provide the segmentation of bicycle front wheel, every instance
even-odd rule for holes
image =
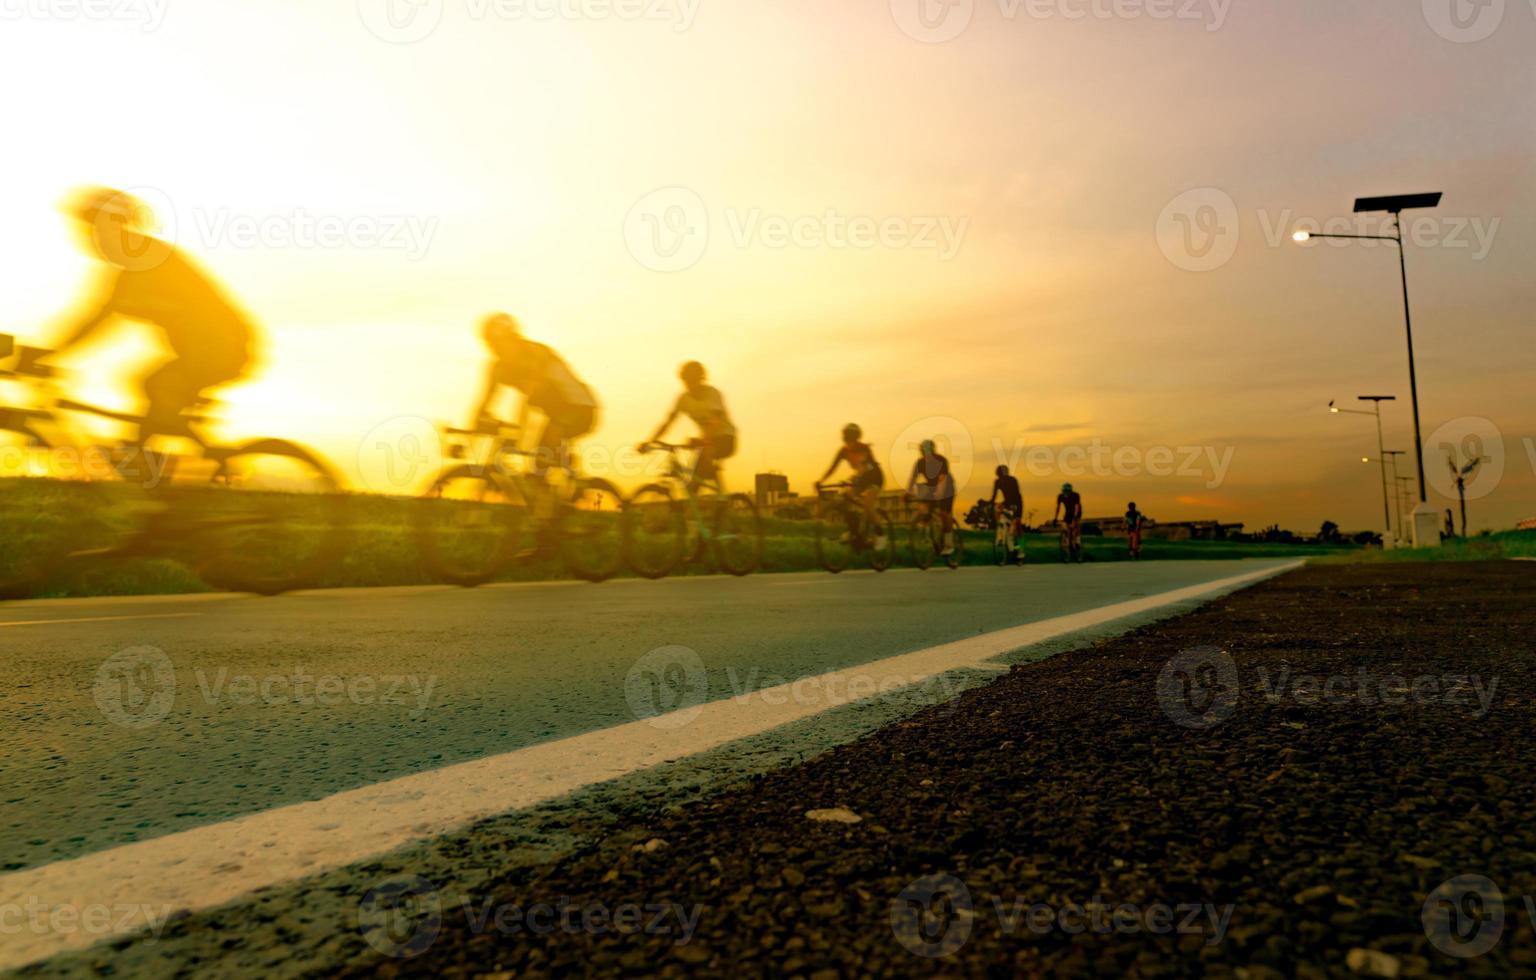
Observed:
[[[645,578],[659,579],[673,571],[683,560],[687,537],[686,517],[680,504],[674,499],[665,485],[652,484],[641,488],[631,496],[622,516],[624,558],[632,571]]]
[[[202,557],[197,571],[208,581],[221,588],[270,595],[318,585],[342,554],[346,529],[345,506],[338,482],[326,463],[302,446],[279,440],[260,440],[241,447],[222,459],[213,477],[214,490],[202,499],[207,508],[193,523]]]
[[[872,537],[869,548],[868,558],[871,568],[881,573],[891,567],[895,560],[896,544],[895,528],[890,519],[882,512],[878,512],[874,527],[871,530]]]
[[[913,565],[920,570],[926,570],[932,566],[939,549],[938,543],[942,538],[941,521],[937,514],[916,517],[909,526],[909,539]]]
[[[441,581],[468,588],[489,582],[506,567],[517,552],[527,509],[504,481],[489,474],[484,468],[464,465],[447,469],[416,506],[416,533],[420,552],[430,571]]]
[[[746,494],[733,494],[717,502],[713,531],[715,556],[720,569],[731,575],[744,576],[756,570],[761,564],[764,547],[764,529],[755,502]]]
[[[575,495],[565,511],[562,527],[562,553],[567,568],[574,577],[593,582],[606,581],[618,572],[623,562],[622,537],[622,517],[626,505],[623,497],[613,485],[602,479],[583,479],[578,482]]]
[[[963,562],[964,548],[964,537],[961,529],[957,524],[952,527],[951,534],[952,544],[950,552],[946,557],[946,563],[950,569],[958,569]],[[942,529],[940,532],[942,541]]]
[[[818,562],[823,569],[834,574],[839,573],[847,568],[852,558],[851,534],[848,505],[839,500],[824,500],[818,510],[815,531],[815,545]]]

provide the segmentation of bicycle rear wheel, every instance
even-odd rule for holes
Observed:
[[[623,563],[622,522],[626,501],[613,485],[602,479],[582,479],[577,483],[575,495],[564,511],[561,529],[561,549],[566,567],[573,576],[587,581],[596,582],[607,580],[617,573]]]
[[[415,519],[417,540],[422,557],[433,574],[443,582],[472,588],[493,579],[507,566],[518,549],[521,531],[526,523],[526,507],[505,482],[482,467],[463,465],[446,469],[416,506]]]
[[[963,562],[964,548],[964,535],[957,522],[952,528],[952,548],[950,553],[945,559],[949,569],[958,569]],[[940,532],[941,538],[943,533],[941,528]]]
[[[212,490],[185,498],[203,512],[189,523],[196,534],[200,558],[197,571],[209,582],[221,588],[269,595],[317,585],[338,560],[343,550],[346,529],[345,506],[337,481],[327,464],[303,447],[280,440],[261,440],[244,445],[219,461]]]
[[[815,545],[818,563],[827,571],[836,574],[846,569],[850,563],[852,555],[851,541],[843,540],[851,535],[848,517],[850,505],[839,499],[823,500],[818,510],[815,526]]]
[[[941,520],[936,513],[915,518],[909,526],[909,539],[913,565],[920,570],[926,570],[931,567],[939,549],[935,528],[940,529],[937,534],[941,535]]]
[[[718,568],[732,575],[744,576],[756,570],[761,564],[764,547],[764,529],[755,502],[746,494],[733,494],[716,502],[713,532],[713,544]]]
[[[658,580],[673,571],[683,560],[687,538],[686,518],[682,507],[665,485],[652,484],[643,487],[631,496],[622,516],[624,555],[626,562],[636,575]]]
[[[871,530],[872,538],[869,544],[868,558],[871,568],[881,573],[891,567],[895,560],[896,542],[895,528],[890,519],[882,512],[878,512],[874,528]],[[878,546],[882,538],[884,542],[884,548]]]

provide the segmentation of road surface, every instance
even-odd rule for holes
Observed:
[[[299,840],[319,828],[343,839],[402,798],[437,817],[376,840],[310,847],[266,880],[231,858],[220,898],[362,857],[514,803],[541,799],[825,710],[825,689],[807,693],[806,678],[840,678],[834,700],[858,700],[893,677],[917,680],[1032,642],[1025,626],[1051,622],[1052,636],[1100,621],[1103,606],[1129,614],[1201,595],[1212,584],[1274,572],[1285,562],[1166,562],[1162,563],[771,576],[495,586],[471,591],[434,587],[326,591],[266,599],[222,595],[21,602],[0,606],[0,644],[13,684],[0,690],[0,719],[10,736],[0,768],[0,905],[33,891],[86,882],[74,901],[137,885],[146,874],[143,856],[179,865],[176,850],[238,849],[254,834]],[[485,800],[458,811],[441,802],[476,779],[499,788],[523,770],[542,772],[543,787]],[[637,753],[632,761],[603,737],[616,731]],[[747,704],[751,691],[785,693]],[[557,754],[572,745],[581,759]]]

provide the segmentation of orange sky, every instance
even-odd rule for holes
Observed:
[[[1446,201],[1409,250],[1426,440],[1494,426],[1499,477],[1478,486],[1472,524],[1503,526],[1536,513],[1536,418],[1530,391],[1536,153],[1536,6],[1508,2],[1496,28],[1456,26],[1428,3],[1297,1],[1281,4],[980,0],[917,8],[917,0],[687,2],[422,0],[391,42],[385,0],[324,4],[123,1],[101,17],[45,2],[7,7],[0,54],[8,100],[0,324],[38,342],[88,271],[55,207],[71,186],[90,182],[139,189],[165,219],[165,232],[214,272],[260,320],[270,339],[262,372],[228,394],[231,432],[273,432],[315,442],[362,486],[379,489],[379,443],[468,412],[485,358],[472,327],[483,311],[508,308],[570,360],[604,400],[596,456],[644,437],[675,395],[677,364],[700,358],[724,391],[744,436],[730,475],[743,487],[756,469],[782,469],[802,491],[832,455],[843,422],[860,421],[890,469],[904,469],[921,434],[947,435],[977,490],[999,458],[1022,469],[1030,507],[1043,507],[1065,475],[1083,489],[1090,512],[1118,512],[1132,496],[1154,517],[1377,527],[1381,508],[1370,420],[1326,413],[1327,399],[1389,392],[1388,448],[1410,448],[1396,258],[1388,249],[1289,242],[1297,222],[1347,218],[1355,194],[1443,189]],[[109,340],[75,360],[85,394],[130,405],[112,374],[139,370],[149,350]]]

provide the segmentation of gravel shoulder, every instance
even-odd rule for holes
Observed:
[[[422,881],[361,896],[361,939],[381,951],[363,973],[384,976],[769,974],[814,977],[1005,974],[1283,977],[1535,974],[1536,782],[1531,776],[1536,714],[1531,642],[1536,619],[1536,565],[1514,562],[1310,566],[1172,619],[1036,663],[1018,665],[995,682],[806,762],[671,810],[656,810],[556,860],[495,873],[477,895],[438,894]]]

